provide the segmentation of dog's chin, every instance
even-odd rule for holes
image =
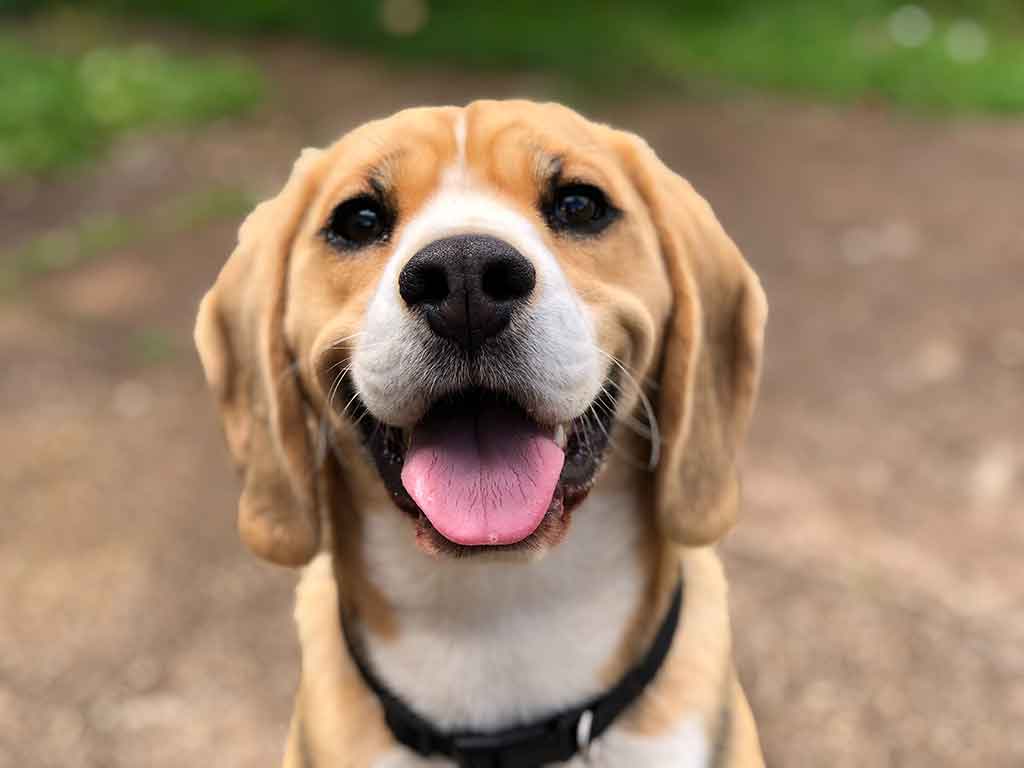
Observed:
[[[613,376],[585,411],[562,425],[538,424],[512,394],[475,387],[436,400],[416,426],[403,429],[380,422],[367,408],[349,380],[348,413],[383,484],[396,507],[409,517],[418,548],[432,556],[461,558],[485,556],[492,559],[533,560],[559,544],[568,532],[573,511],[584,501],[601,470],[614,421],[618,388]],[[512,470],[517,486],[527,487],[525,504],[533,508],[528,514],[517,508],[490,509],[489,532],[479,532],[472,522],[473,536],[461,536],[466,524],[451,525],[451,514],[440,515],[436,510],[447,502],[436,500],[438,482],[426,491],[416,478],[425,460],[432,464],[438,461],[436,451],[423,459],[431,440],[450,440],[450,433],[467,432],[467,421],[478,434],[486,417],[496,413],[500,424],[512,424],[508,431],[528,434],[526,446],[519,453],[505,446],[510,435],[500,430],[491,436],[476,434],[471,440],[483,454],[510,450],[509,462],[524,461],[541,475],[547,474],[548,484],[514,467],[498,467]],[[547,456],[547,465],[542,467],[521,456]],[[453,483],[448,475],[440,481],[441,495]],[[453,517],[474,518],[485,513],[474,510]],[[514,519],[493,520],[503,514]],[[551,456],[559,461],[552,471]]]

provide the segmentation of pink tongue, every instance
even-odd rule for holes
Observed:
[[[514,409],[496,404],[485,404],[471,413],[444,413],[433,415],[416,427],[401,475],[403,485],[436,529],[448,540],[465,545],[495,545],[515,543],[529,536],[539,525],[550,505],[564,461],[563,450],[523,414]]]

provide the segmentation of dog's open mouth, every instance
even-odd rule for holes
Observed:
[[[354,392],[350,412],[380,475],[397,506],[414,516],[418,523],[419,542],[431,550],[463,555],[486,550],[537,546],[557,540],[565,530],[571,510],[585,498],[601,466],[614,419],[616,386],[612,378],[586,412],[567,423],[553,426],[537,423],[514,399],[504,394],[476,387],[439,399],[413,428],[401,429],[385,425],[372,416]]]

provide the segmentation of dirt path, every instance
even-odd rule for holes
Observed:
[[[747,457],[745,514],[727,544],[740,661],[773,766],[1019,766],[1024,755],[1024,592],[1021,585],[1024,391],[1024,231],[1019,222],[1024,160],[1024,122],[926,123],[879,113],[757,101],[714,104],[648,103],[605,108],[597,115],[642,133],[707,196],[765,281],[772,308],[764,393]],[[19,300],[0,303],[0,505],[0,766],[266,766],[278,759],[296,676],[296,649],[289,617],[292,574],[260,565],[243,551],[232,530],[236,487],[189,342],[194,307],[230,249],[238,221],[223,220],[175,236],[137,243],[83,267],[37,281]],[[413,102],[463,102],[476,96],[551,92],[544,80],[389,72],[363,62],[290,46],[265,46],[256,53],[276,80],[273,103],[252,119],[215,126],[199,135],[168,134],[127,140],[93,171],[59,183],[0,187],[0,233],[12,248],[50,226],[112,211],[139,216],[162,200],[225,182],[262,196],[278,185],[300,146],[323,143],[353,124]]]

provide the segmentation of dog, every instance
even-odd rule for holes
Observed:
[[[274,563],[303,567],[294,608],[301,648],[301,676],[284,757],[286,768],[558,765],[744,768],[764,765],[756,727],[733,665],[725,579],[713,546],[734,523],[739,501],[736,461],[757,395],[767,306],[760,283],[703,198],[635,135],[592,122],[563,106],[522,101],[476,101],[465,107],[413,108],[354,129],[326,150],[303,150],[280,194],[256,207],[240,228],[238,244],[199,307],[195,338],[206,378],[220,409],[229,449],[244,479],[238,510],[239,535],[254,553]]]

